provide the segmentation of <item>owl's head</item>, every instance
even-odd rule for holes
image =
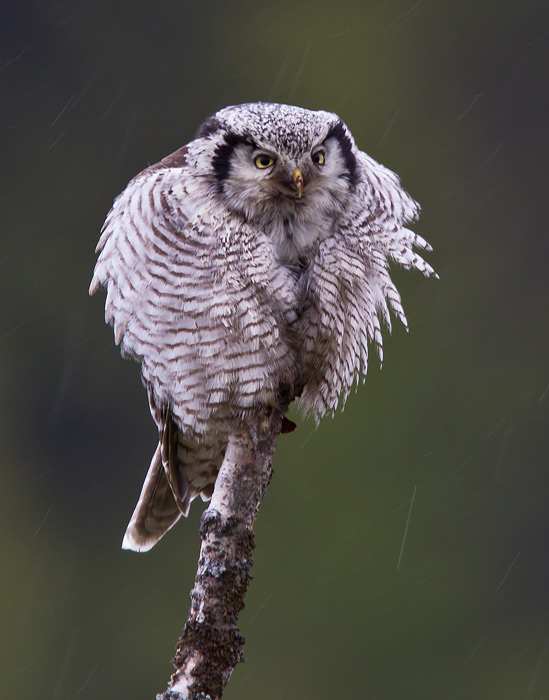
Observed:
[[[225,205],[251,219],[264,216],[305,216],[344,208],[346,199],[357,181],[357,165],[354,142],[347,128],[337,115],[322,111],[312,111],[292,106],[268,103],[252,103],[225,108],[206,121],[197,132],[197,139],[207,139],[211,147],[211,173],[217,191],[223,198]]]

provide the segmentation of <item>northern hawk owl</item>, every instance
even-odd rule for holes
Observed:
[[[407,325],[399,294],[388,273],[390,260],[429,276],[435,273],[413,248],[431,249],[425,240],[404,226],[416,218],[420,207],[401,187],[397,176],[358,149],[348,128],[336,114],[279,104],[253,103],[224,108],[201,125],[193,141],[137,175],[115,201],[103,227],[90,294],[106,286],[106,321],[112,324],[123,354],[139,360],[153,418],[158,426],[159,440],[138,503],[124,537],[123,548],[148,551],[188,509],[195,496],[210,499],[229,436],[237,423],[262,406],[276,406],[281,386],[300,386],[299,404],[318,418],[335,410],[366,371],[370,341],[382,357],[381,320],[391,329],[390,310]]]

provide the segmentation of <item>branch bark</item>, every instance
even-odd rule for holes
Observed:
[[[251,576],[249,572],[253,563],[252,552],[255,545],[253,526],[261,503],[272,474],[272,461],[277,439],[281,431],[293,429],[280,410],[265,408],[249,421],[242,424],[239,432],[231,437],[224,460],[219,472],[210,505],[201,517],[200,533],[202,542],[194,588],[191,592],[191,608],[172,663],[176,669],[165,692],[156,696],[156,700],[219,700],[237,663],[242,660],[242,650],[245,641],[238,630],[237,623]]]

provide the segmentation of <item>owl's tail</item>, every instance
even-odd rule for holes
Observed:
[[[159,443],[154,454],[136,507],[129,523],[123,539],[122,548],[139,552],[149,551],[156,543],[179,519],[183,513],[177,504],[168,480],[162,461],[162,447]]]

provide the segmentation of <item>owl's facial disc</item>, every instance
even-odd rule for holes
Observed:
[[[356,164],[351,141],[342,122],[336,122],[316,135],[312,135],[289,132],[279,139],[256,134],[240,134],[229,130],[217,145],[213,154],[212,163],[216,189],[226,203],[249,219],[261,217],[286,219],[290,217],[307,218],[322,211],[331,215],[337,210],[343,209],[356,177]]]

